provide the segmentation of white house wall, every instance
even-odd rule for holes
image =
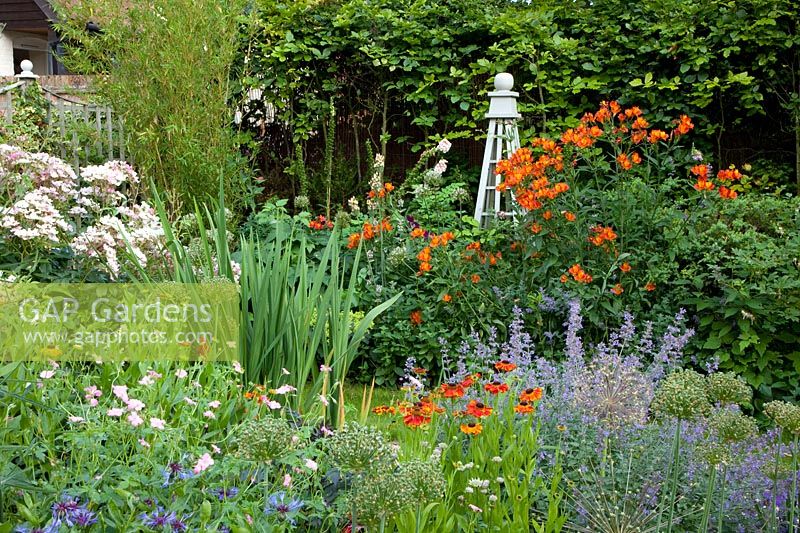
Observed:
[[[10,76],[14,75],[13,54],[13,39],[4,31],[0,33],[0,76]]]

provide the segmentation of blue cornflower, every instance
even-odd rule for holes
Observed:
[[[287,501],[286,492],[282,491],[269,496],[264,512],[267,515],[277,515],[281,520],[286,520],[294,525],[294,518],[304,504],[301,500],[293,499]]]
[[[87,528],[98,522],[97,521],[96,514],[85,507],[82,507],[73,512],[70,520],[75,527],[82,528]]]
[[[155,510],[150,513],[143,513],[138,515],[144,526],[152,530],[166,530],[167,526],[172,527],[172,523],[178,519],[174,512],[166,512],[163,507],[159,506]]]
[[[180,463],[174,462],[168,465],[162,472],[164,480],[162,487],[167,487],[175,479],[188,479],[194,477],[193,470],[183,467]]]
[[[61,525],[61,520],[53,520],[44,527],[33,527],[27,524],[20,525],[15,529],[15,533],[58,533]]]
[[[68,526],[72,527],[71,519],[74,513],[80,509],[81,507],[79,500],[70,496],[67,494],[63,494],[60,501],[55,502],[52,506],[52,517],[56,520],[64,520]]]
[[[219,488],[210,490],[210,493],[215,496],[221,501],[225,500],[225,499],[234,497],[238,494],[239,490],[237,487],[232,487],[228,488]]]

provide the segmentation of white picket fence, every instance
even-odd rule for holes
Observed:
[[[133,164],[132,158],[126,147],[126,131],[122,118],[115,114],[111,107],[68,97],[41,86],[44,95],[48,102],[46,120],[52,134],[60,140],[58,154],[62,159],[70,163],[77,171],[81,166],[113,160],[124,160]],[[38,83],[35,74],[23,68],[23,74],[17,75],[18,81],[0,89],[0,113],[4,114],[6,122],[13,123],[15,94],[27,84]]]

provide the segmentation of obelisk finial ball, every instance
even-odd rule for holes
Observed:
[[[513,76],[509,73],[500,73],[495,76],[494,81],[495,90],[499,91],[504,90],[511,90],[513,86],[514,80]]]

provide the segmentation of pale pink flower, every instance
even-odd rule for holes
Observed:
[[[188,372],[184,369],[180,368],[181,369],[176,370],[175,375],[176,377],[181,379],[186,377],[188,376]]]
[[[72,423],[76,423],[83,422],[84,420],[84,418],[79,416],[70,416],[69,418],[68,416],[68,421]]]
[[[157,418],[151,417],[150,420],[150,425],[152,428],[161,430],[165,429],[165,420]]]
[[[209,402],[209,404],[208,404],[210,408],[214,409],[218,408],[221,404],[221,402],[217,400],[216,400]]]
[[[327,373],[332,371],[332,367],[328,366],[324,364],[321,364],[320,367],[320,372]]]
[[[447,153],[450,149],[452,145],[452,144],[447,138],[441,140],[438,144],[436,148],[439,151],[443,153]]]
[[[308,458],[307,458],[304,465],[312,471],[317,471],[318,467],[318,463],[313,460],[314,459]]]
[[[236,373],[243,374],[244,370],[241,365],[239,361],[233,361],[232,364],[233,369]]]
[[[287,369],[283,368],[282,369],[282,374],[285,375],[290,375],[290,373]]]
[[[193,469],[194,474],[198,474],[208,469],[212,465],[214,464],[214,460],[209,453],[204,453],[198,460],[196,464]]]
[[[252,525],[254,522],[254,521],[251,515],[247,514],[245,516],[248,525]]]
[[[125,402],[129,411],[141,411],[146,406],[143,402],[137,399],[130,398]]]
[[[107,411],[107,416],[114,417],[119,417],[123,415],[125,411],[121,408],[112,408]]]
[[[268,400],[264,403],[272,410],[276,410],[281,408],[281,404],[276,401]]]
[[[57,369],[60,368],[60,364],[54,360],[48,360],[49,364],[51,365],[53,369]]]
[[[147,386],[151,385],[155,382],[154,381],[152,377],[148,375],[144,375],[138,382],[140,385]]]
[[[98,398],[102,396],[102,391],[95,386],[84,387],[85,395],[85,399],[90,400],[93,398]]]
[[[153,379],[160,379],[163,377],[162,374],[159,373],[151,369],[147,371],[147,374],[148,376]]]
[[[282,485],[287,488],[290,488],[292,484],[292,479],[291,475],[287,473],[286,475],[285,473],[283,480]]]
[[[184,401],[189,405],[193,406],[197,405],[197,402],[193,400],[189,397],[183,397]]]
[[[39,376],[42,379],[48,379],[52,378],[55,374],[55,370],[45,370],[40,373]]]
[[[129,387],[122,385],[113,385],[112,388],[112,393],[117,397],[124,402],[128,402],[128,396],[127,392]]]
[[[209,419],[215,419],[216,417],[214,413],[210,410],[206,410],[203,414],[203,416]]]
[[[434,167],[434,172],[440,175],[444,173],[447,169],[447,160],[443,159],[442,159],[438,161]]]
[[[134,427],[137,427],[143,423],[143,419],[139,416],[137,412],[134,411],[129,414],[127,418],[128,422]]]
[[[217,445],[213,444],[211,446],[214,453],[218,454],[221,453],[221,450]]]
[[[469,507],[473,512],[478,513],[482,513],[483,511],[481,508],[476,506],[472,504],[469,504]]]
[[[287,394],[291,392],[295,392],[297,389],[290,385],[286,384],[279,387],[280,388],[274,390],[274,394],[283,395]]]
[[[94,407],[98,405],[99,403],[97,399],[95,398],[93,398],[89,400],[89,405],[92,407]]]
[[[150,444],[145,440],[146,439],[140,438],[138,442],[144,447],[146,448],[150,448]]]

